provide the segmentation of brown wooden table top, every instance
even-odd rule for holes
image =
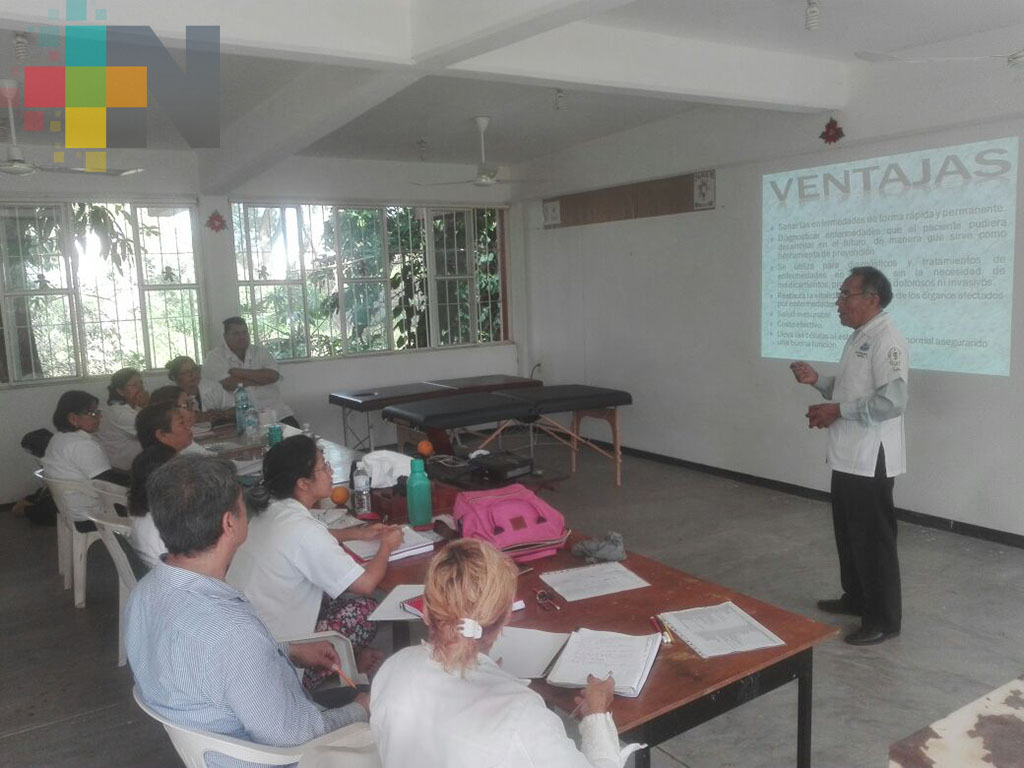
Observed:
[[[514,612],[510,625],[567,633],[581,627],[633,634],[648,634],[653,631],[648,618],[657,613],[716,604],[730,600],[785,641],[783,646],[703,659],[677,637],[671,644],[662,645],[645,687],[638,698],[615,697],[612,711],[619,732],[624,732],[707,695],[731,683],[803,651],[838,634],[838,628],[801,616],[694,576],[632,552],[622,564],[649,582],[652,586],[570,603],[557,596],[559,611],[545,611],[536,603],[535,589],[547,588],[539,576],[545,571],[584,566],[585,562],[565,549],[554,556],[522,565],[534,568],[520,577],[517,596],[526,602],[526,610]],[[386,591],[400,584],[423,584],[430,556],[426,554],[392,563],[380,587]],[[548,685],[544,680],[534,680],[531,685],[547,702],[566,712],[573,711],[575,691]],[[570,543],[585,537],[574,533]]]

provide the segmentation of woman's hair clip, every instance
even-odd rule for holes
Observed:
[[[459,628],[460,633],[465,637],[472,639],[478,639],[482,637],[483,629],[480,623],[473,619],[469,618],[460,619]]]

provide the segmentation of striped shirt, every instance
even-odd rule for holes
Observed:
[[[132,591],[125,610],[125,645],[137,686],[144,701],[158,713],[178,724],[272,746],[295,746],[353,722],[368,720],[365,710],[357,704],[321,712],[311,701],[287,656],[287,647],[277,643],[243,595],[223,581],[160,562]],[[239,768],[253,764],[213,753],[207,753],[208,768]]]

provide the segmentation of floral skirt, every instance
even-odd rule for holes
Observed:
[[[351,641],[356,654],[372,642],[377,632],[376,623],[367,619],[377,606],[376,601],[371,598],[362,596],[351,596],[344,593],[335,599],[331,599],[325,594],[323,598],[315,630],[320,631],[337,631]],[[332,673],[329,669],[309,669],[304,672],[303,682],[307,689],[313,689]]]

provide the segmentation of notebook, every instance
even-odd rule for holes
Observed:
[[[505,626],[488,654],[493,659],[498,662],[502,669],[515,677],[523,679],[535,679],[544,677],[555,658],[569,639],[569,633],[550,632],[533,629]]]
[[[434,542],[407,526],[402,526],[403,540],[401,545],[392,552],[388,558],[390,562],[432,551]],[[371,540],[355,540],[343,542],[343,546],[360,562],[365,563],[373,559],[379,550],[379,539]]]
[[[637,697],[645,684],[661,644],[661,633],[635,636],[606,631],[579,629],[573,632],[546,679],[549,684],[560,687],[581,688],[586,686],[588,674],[604,680],[610,672],[615,681],[615,694],[627,697]]]

